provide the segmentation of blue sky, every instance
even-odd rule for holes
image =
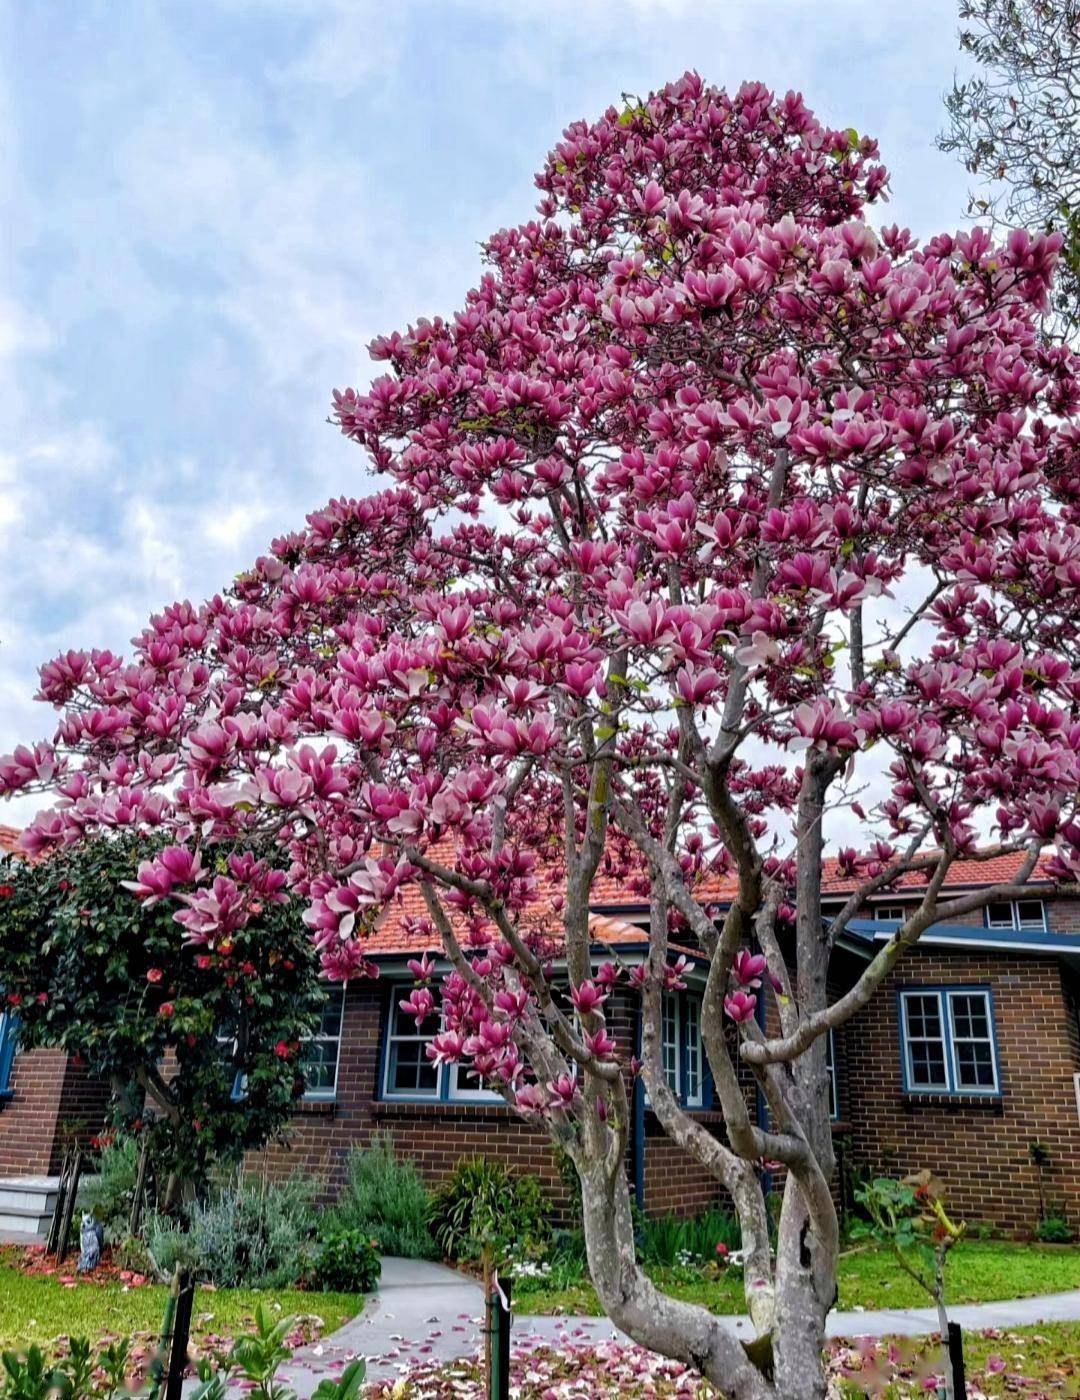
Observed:
[[[266,544],[332,495],[369,490],[363,455],[324,422],[331,388],[368,380],[367,341],[418,316],[453,311],[478,273],[477,242],[497,227],[529,218],[535,202],[532,175],[568,120],[597,114],[624,91],[643,93],[694,66],[710,81],[731,86],[749,77],[800,91],[827,121],[877,135],[893,181],[888,216],[924,235],[963,223],[966,175],[932,146],[957,58],[952,0],[909,0],[900,7],[857,0],[544,0],[196,0],[177,5],[143,0],[0,0],[0,261],[0,751],[52,732],[52,713],[32,701],[38,664],[63,647],[122,647],[151,612],[178,597],[202,598],[218,590]],[[9,822],[29,816],[26,802],[0,813]]]

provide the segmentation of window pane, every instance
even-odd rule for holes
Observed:
[[[339,1037],[340,1033],[343,1007],[343,998],[340,992],[333,992],[322,1009],[319,1023],[314,1034],[335,1037]]]
[[[303,1074],[308,1092],[324,1092],[334,1089],[336,1081],[337,1053],[338,1049],[337,1042],[312,1040],[306,1043],[300,1061],[300,1067]]]
[[[929,1041],[912,1041],[910,1047],[912,1084],[918,1087],[947,1087],[945,1068],[944,1048],[939,1042]]]
[[[908,1061],[911,1087],[923,1089],[949,1089],[946,1061],[940,997],[937,993],[906,993],[903,998]]]
[[[404,984],[391,987],[391,1015],[385,1092],[390,1095],[438,1097],[440,1086],[440,1071],[426,1055],[427,1047],[439,1030],[442,1017],[437,1006],[418,1027],[414,1016],[401,1008],[400,1001],[407,996],[408,989]]]
[[[986,914],[988,927],[1009,928],[1014,927],[1013,916],[1013,905],[1008,902],[996,902],[988,904]]]
[[[831,1029],[826,1036],[826,1069],[828,1077],[829,1093],[829,1105],[830,1119],[839,1119],[839,1104],[838,1079],[836,1065],[834,1033]]]
[[[388,1090],[392,1093],[418,1093],[435,1095],[438,1085],[438,1070],[426,1055],[426,1040],[401,1040],[392,1042],[390,1048],[388,1075]]]
[[[699,1003],[694,997],[688,996],[684,1004],[686,1043],[687,1051],[685,1096],[688,1103],[700,1103],[702,1096],[702,1052],[699,1022]]]
[[[908,1034],[912,1038],[941,1038],[940,1002],[936,994],[913,994],[906,997]]]
[[[987,1039],[989,1035],[989,1025],[986,998],[981,994],[953,994],[952,1001],[955,1034],[958,1039],[971,1038]]]
[[[996,1088],[996,1074],[994,1062],[990,1002],[988,993],[980,992],[954,992],[949,994],[952,1023],[953,1051],[956,1085],[958,1089],[992,1090]]]
[[[300,1057],[300,1068],[303,1073],[308,1094],[333,1094],[336,1085],[344,1004],[344,987],[335,987],[330,990],[328,997],[321,1010],[319,1021],[313,1034],[302,1041]]]
[[[662,1056],[665,1076],[673,1092],[678,1096],[680,1089],[680,1058],[678,1028],[678,1007],[675,997],[669,993],[664,994],[662,1009]]]
[[[984,1042],[958,1043],[956,1048],[958,1084],[962,1087],[992,1088],[995,1083],[991,1046]]]
[[[1017,923],[1020,928],[1032,928],[1043,929],[1045,925],[1045,912],[1042,900],[1017,900]]]

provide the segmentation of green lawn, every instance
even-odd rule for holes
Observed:
[[[146,1285],[125,1290],[121,1284],[85,1282],[69,1288],[55,1277],[33,1275],[0,1263],[0,1347],[7,1348],[32,1341],[45,1345],[65,1336],[84,1336],[95,1342],[113,1334],[156,1333],[160,1328],[167,1290],[164,1286]],[[263,1298],[282,1314],[314,1315],[322,1320],[321,1332],[328,1333],[362,1310],[363,1297],[345,1294],[308,1292],[290,1289],[260,1290],[199,1290],[196,1295],[192,1334],[197,1344],[218,1337],[231,1337],[251,1324],[255,1304]]]
[[[1072,1322],[988,1332],[966,1332],[964,1338],[965,1365],[969,1395],[985,1396],[987,1400],[1002,1400],[1019,1395],[1039,1397],[1080,1395],[1080,1323]],[[925,1400],[927,1393],[923,1381],[929,1372],[939,1373],[941,1355],[936,1347],[902,1338],[895,1341],[896,1366],[885,1368],[885,1374],[893,1378],[884,1390],[874,1388],[871,1393],[881,1400]],[[843,1400],[865,1400],[868,1384],[840,1379],[838,1383]],[[850,1353],[836,1358],[839,1363],[851,1362],[850,1369],[857,1373],[861,1360]]]
[[[1023,1246],[1010,1242],[970,1242],[958,1246],[948,1258],[947,1297],[951,1303],[991,1301],[1080,1289],[1080,1247]],[[876,1250],[847,1253],[839,1262],[839,1309],[928,1306],[930,1300],[899,1268],[890,1254]],[[659,1286],[682,1299],[704,1303],[716,1314],[729,1314],[745,1312],[741,1278],[730,1273],[715,1281],[704,1280],[693,1270],[679,1268],[650,1270]],[[553,1288],[544,1280],[522,1279],[515,1282],[514,1295],[517,1309],[524,1313],[582,1313],[596,1316],[600,1310],[591,1285],[585,1282],[566,1288]]]

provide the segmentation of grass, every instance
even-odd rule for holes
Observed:
[[[1080,1289],[1080,1247],[1023,1246],[1010,1242],[969,1242],[959,1245],[948,1258],[947,1298],[950,1303],[989,1302]],[[901,1271],[890,1253],[876,1249],[845,1254],[839,1263],[839,1305],[840,1310],[929,1306],[930,1299]],[[657,1268],[649,1271],[659,1286],[680,1299],[702,1303],[719,1315],[745,1312],[741,1276],[729,1273],[714,1281],[703,1279],[698,1271],[682,1268]],[[596,1315],[601,1311],[591,1284],[585,1281],[561,1288],[551,1288],[545,1280],[521,1279],[515,1283],[515,1303],[522,1313],[576,1313]]]
[[[1080,1322],[1071,1322],[1012,1329],[964,1333],[965,1367],[969,1394],[995,1400],[1022,1394],[1036,1400],[1080,1395]],[[861,1359],[851,1351],[836,1357],[841,1366],[856,1374],[856,1379],[838,1381],[840,1395],[846,1400],[860,1400],[870,1392],[879,1400],[926,1400],[926,1377],[940,1373],[940,1348],[927,1342],[898,1339],[894,1345],[895,1364],[882,1369],[891,1382],[881,1389],[858,1377]]]
[[[35,1342],[45,1346],[64,1336],[84,1336],[94,1342],[115,1334],[157,1333],[160,1329],[168,1288],[152,1284],[124,1289],[123,1284],[85,1282],[69,1288],[56,1277],[33,1275],[0,1263],[0,1348]],[[280,1314],[317,1315],[323,1321],[322,1333],[331,1332],[362,1309],[363,1296],[282,1289],[266,1290],[198,1290],[191,1333],[197,1345],[213,1338],[230,1337],[252,1324],[255,1305],[262,1299],[270,1303]]]

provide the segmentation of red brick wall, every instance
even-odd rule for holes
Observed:
[[[1031,1140],[1047,1141],[1053,1157],[1046,1193],[1080,1227],[1080,1133],[1071,1076],[1080,1066],[1077,1023],[1066,997],[1080,995],[1080,979],[1071,979],[1055,959],[927,949],[913,951],[867,1009],[836,1035],[843,1132],[851,1131],[847,1160],[890,1172],[932,1167],[946,1178],[958,1211],[972,1220],[989,1219],[1012,1231],[1031,1231],[1037,1219],[1037,1182],[1028,1155]],[[549,1139],[542,1129],[525,1124],[500,1105],[379,1103],[378,1098],[380,1024],[389,987],[368,985],[351,987],[346,1003],[337,1103],[306,1103],[291,1122],[286,1141],[261,1154],[261,1165],[276,1175],[300,1168],[325,1178],[331,1195],[339,1184],[350,1147],[368,1145],[376,1132],[390,1133],[401,1155],[412,1159],[432,1184],[446,1177],[461,1157],[479,1153],[505,1159],[520,1171],[538,1174],[557,1203],[564,1197]],[[989,983],[994,994],[1003,1091],[1001,1103],[906,1100],[902,1095],[895,995],[898,984]],[[725,1199],[713,1178],[664,1136],[652,1114],[646,1114],[643,1175],[648,1213],[694,1213]],[[628,1005],[611,1005],[612,1021],[622,1045],[633,1043],[633,1019]],[[723,1132],[719,1114],[704,1115],[714,1132]]]
[[[664,1134],[653,1114],[646,1112],[645,1131],[645,1208],[648,1214],[658,1216],[670,1213],[682,1216],[694,1216],[716,1205],[731,1209],[732,1205],[726,1192],[709,1172]],[[723,1118],[718,1112],[695,1115],[718,1136],[722,1135]]]
[[[377,1100],[380,1073],[379,1036],[389,990],[386,985],[355,984],[346,997],[336,1103],[330,1105],[308,1100],[293,1118],[285,1140],[251,1159],[253,1168],[281,1176],[300,1169],[325,1179],[329,1198],[339,1188],[350,1148],[368,1146],[376,1132],[391,1135],[399,1155],[413,1162],[432,1185],[446,1178],[462,1157],[484,1155],[507,1161],[516,1172],[538,1175],[561,1220],[566,1199],[550,1137],[542,1127],[528,1124],[502,1104],[418,1104]],[[719,1202],[725,1195],[713,1177],[664,1136],[653,1114],[646,1112],[644,1159],[645,1200],[649,1214],[693,1214]],[[625,993],[607,1007],[609,1030],[628,1054],[636,1050],[634,1012]],[[708,1114],[707,1121],[720,1132],[720,1114]],[[632,1143],[628,1149],[628,1171],[632,1171]]]
[[[971,1221],[990,1221],[1017,1233],[1031,1232],[1038,1220],[1037,1176],[1028,1152],[1035,1139],[1049,1144],[1052,1160],[1047,1176],[1048,1203],[1064,1211],[1074,1228],[1080,1226],[1080,1131],[1072,1075],[1080,1068],[1075,1021],[1067,994],[1068,975],[1056,958],[928,948],[911,951],[867,1008],[850,1024],[848,1040],[849,1115],[853,1132],[852,1160],[894,1175],[930,1167],[944,1179],[957,1213]],[[896,991],[906,985],[988,984],[993,991],[1002,1091],[999,1101],[905,1095],[902,1088]]]
[[[40,1050],[16,1053],[11,1080],[12,1098],[0,1104],[0,1175],[44,1175],[57,1171],[66,1146],[75,1137],[84,1143],[101,1129],[107,1104],[106,1088],[72,1063],[62,1050]]]
[[[378,1101],[377,1096],[381,1067],[379,1038],[388,987],[361,983],[350,988],[345,1003],[336,1103],[305,1102],[292,1120],[286,1140],[253,1157],[253,1166],[281,1176],[300,1169],[325,1179],[329,1196],[339,1188],[350,1148],[368,1146],[375,1134],[389,1134],[399,1155],[415,1163],[427,1181],[434,1185],[449,1175],[460,1158],[480,1154],[507,1160],[517,1172],[537,1174],[551,1198],[560,1202],[564,1195],[550,1139],[544,1129],[528,1125],[501,1104],[433,1104]]]

